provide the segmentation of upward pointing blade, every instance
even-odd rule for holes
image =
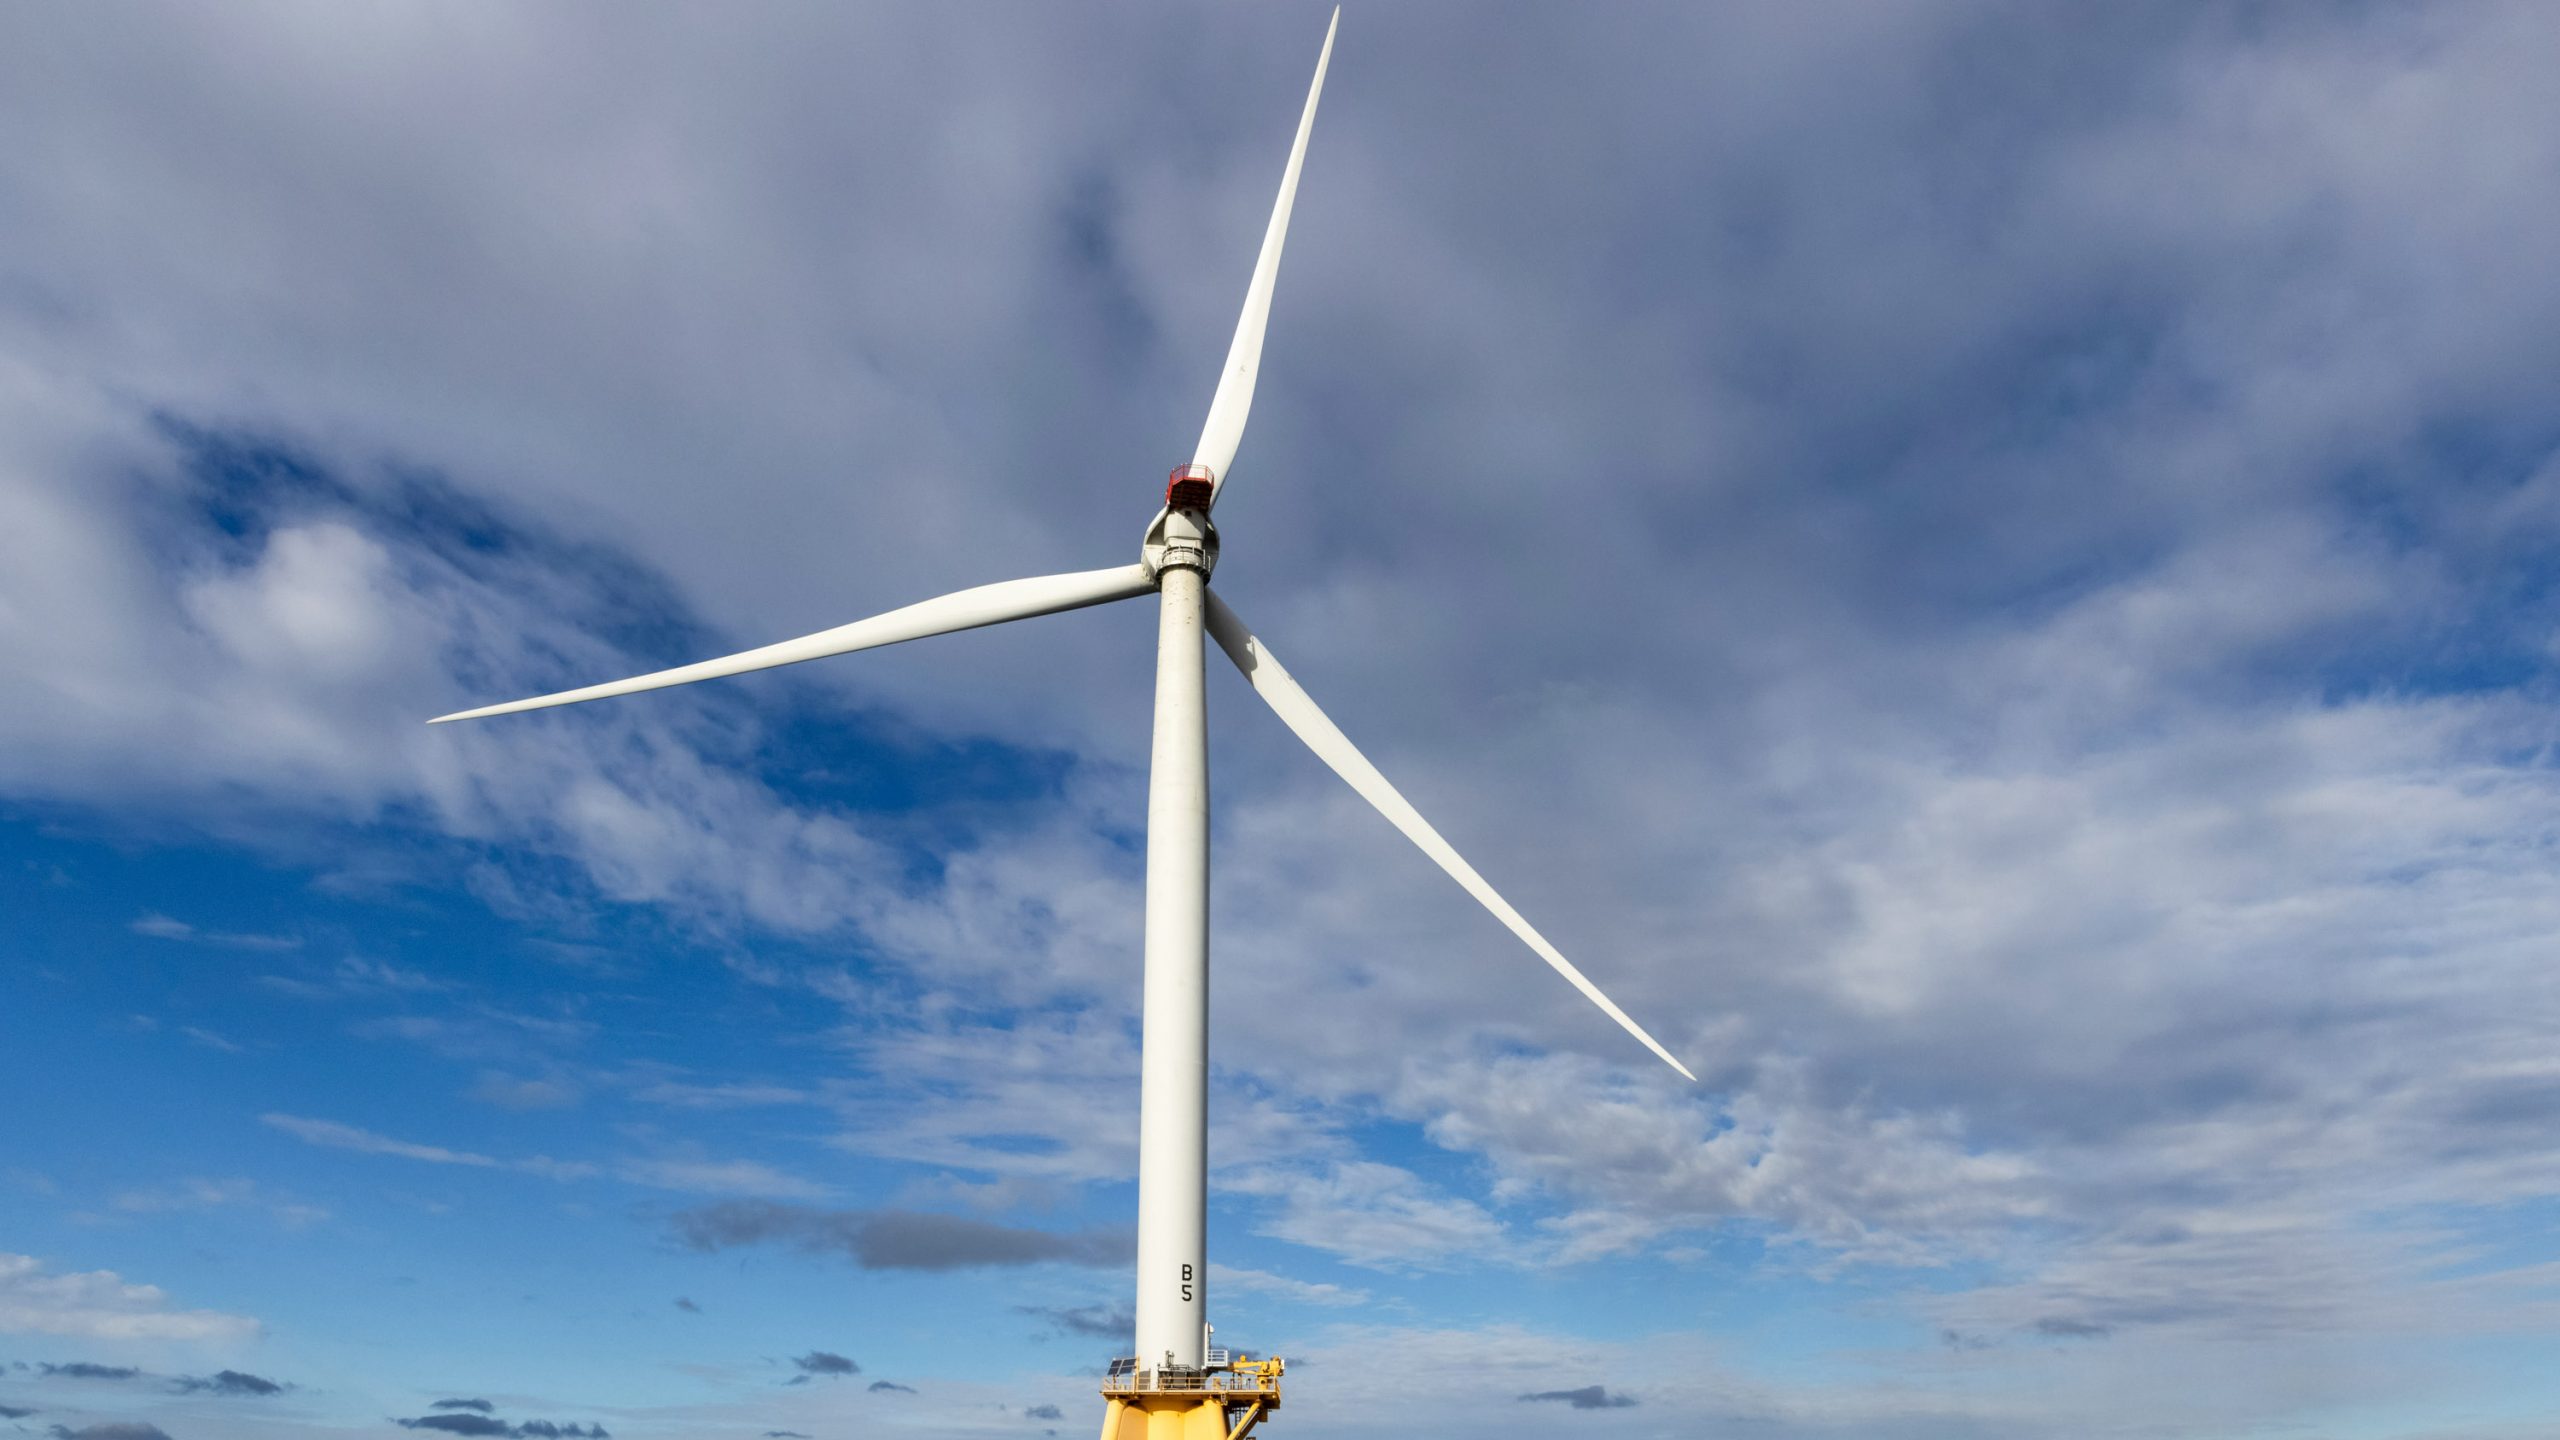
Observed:
[[[1136,565],[997,583],[950,594],[825,631],[727,656],[617,681],[440,716],[428,723],[437,724],[569,704],[777,667],[885,645],[1128,598],[1156,588],[1143,566]]]
[[[1607,997],[1507,903],[1402,796],[1321,711],[1260,641],[1214,592],[1208,592],[1206,621],[1209,631],[1256,691],[1305,744],[1563,977],[1673,1069],[1694,1083],[1696,1076]]]
[[[1238,325],[1193,461],[1210,469],[1212,481],[1212,503],[1223,484],[1244,430],[1254,392],[1269,310],[1299,177],[1339,17],[1337,8],[1327,34]]]

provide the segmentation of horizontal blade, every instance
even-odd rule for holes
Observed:
[[[1143,566],[1135,565],[1002,582],[953,593],[832,629],[724,657],[608,683],[440,716],[428,723],[437,724],[569,704],[772,668],[910,640],[1129,598],[1156,588]]]
[[[1207,595],[1207,628],[1260,696],[1307,746],[1563,977],[1627,1031],[1678,1072],[1694,1082],[1695,1075],[1606,996],[1506,902],[1404,798],[1319,709],[1269,651],[1213,591]]]
[[[1303,161],[1339,18],[1338,7],[1327,33],[1237,329],[1195,455],[1195,464],[1207,466],[1211,472],[1212,502],[1225,480],[1245,427],[1254,392],[1270,306]]]

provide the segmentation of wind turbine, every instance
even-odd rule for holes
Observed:
[[[651,674],[436,717],[435,725],[612,697],[764,669],[1157,593],[1161,600],[1147,833],[1135,1360],[1113,1368],[1104,1440],[1239,1435],[1277,1401],[1278,1363],[1228,1368],[1214,1363],[1208,1346],[1205,1255],[1208,941],[1208,806],[1203,636],[1213,638],[1261,698],[1311,750],[1576,989],[1684,1078],[1695,1076],[1563,956],[1475,871],[1335,726],[1235,612],[1207,587],[1221,547],[1210,514],[1228,478],[1252,401],[1278,265],[1339,17],[1337,8],[1326,37],[1224,368],[1191,463],[1175,468],[1135,564],[978,586],[807,636]],[[1220,1407],[1248,1406],[1232,1433]]]

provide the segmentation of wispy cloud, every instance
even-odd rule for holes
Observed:
[[[234,1396],[273,1396],[295,1387],[262,1376],[224,1368],[209,1377],[180,1377],[172,1383],[181,1392]]]
[[[436,1164],[496,1169],[502,1162],[484,1155],[400,1140],[339,1122],[272,1112],[261,1116],[260,1122],[312,1145],[369,1154],[378,1154]]]
[[[804,1376],[833,1377],[847,1377],[859,1374],[861,1367],[849,1358],[830,1352],[813,1350],[793,1359],[792,1363]]]
[[[1407,1170],[1374,1161],[1347,1161],[1308,1167],[1264,1167],[1224,1176],[1219,1185],[1229,1193],[1271,1200],[1277,1207],[1260,1227],[1265,1233],[1371,1265],[1430,1265],[1461,1255],[1475,1262],[1505,1253],[1509,1247],[1503,1225],[1474,1200],[1437,1189]]]
[[[328,1209],[279,1196],[247,1178],[212,1179],[192,1176],[169,1185],[120,1191],[108,1202],[114,1210],[128,1214],[148,1214],[229,1207],[264,1209],[287,1229],[298,1229],[331,1219]]]
[[[760,1162],[679,1156],[634,1157],[604,1165],[539,1155],[508,1159],[400,1139],[336,1121],[277,1113],[262,1115],[261,1122],[314,1146],[435,1164],[526,1173],[565,1183],[605,1176],[643,1187],[688,1194],[733,1195],[817,1200],[830,1194],[827,1187]]]
[[[393,1157],[432,1164],[518,1171],[564,1182],[585,1179],[600,1173],[599,1167],[583,1162],[563,1161],[540,1155],[507,1160],[433,1145],[401,1140],[341,1122],[271,1112],[260,1117],[261,1122],[314,1146]]]
[[[189,923],[159,913],[146,913],[127,926],[133,933],[155,938],[228,948],[261,951],[287,951],[301,948],[303,942],[299,937],[267,934],[204,931]]]
[[[266,988],[301,999],[319,1001],[353,998],[378,998],[425,995],[446,991],[454,987],[425,973],[360,956],[343,956],[334,967],[293,975],[271,974],[259,977],[258,983]]]
[[[1132,1333],[1135,1323],[1134,1315],[1124,1306],[1112,1306],[1099,1303],[1074,1307],[1015,1306],[1016,1312],[1041,1320],[1060,1334],[1105,1339],[1124,1340]]]
[[[418,1417],[396,1419],[392,1422],[403,1428],[436,1432],[468,1437],[505,1437],[509,1440],[610,1440],[609,1432],[600,1424],[574,1422],[565,1424],[542,1419],[509,1422],[488,1413],[447,1412]]]
[[[228,1054],[245,1054],[245,1047],[211,1030],[196,1026],[181,1026],[180,1033],[201,1046]]]
[[[820,1199],[830,1194],[827,1187],[758,1162],[739,1160],[719,1161],[671,1158],[624,1161],[613,1172],[629,1182],[681,1193],[748,1196],[787,1199]]]
[[[483,1072],[469,1093],[472,1098],[508,1110],[566,1109],[576,1106],[584,1097],[583,1089],[572,1081],[558,1076],[517,1077],[494,1071]]]
[[[1520,1402],[1562,1402],[1577,1410],[1614,1409],[1632,1407],[1638,1403],[1634,1398],[1609,1391],[1597,1384],[1572,1389],[1554,1390],[1523,1394],[1517,1397]]]
[[[690,1110],[720,1110],[766,1106],[803,1105],[821,1103],[817,1093],[796,1087],[755,1083],[699,1084],[675,1081],[659,1081],[632,1091],[632,1098],[640,1102]]]
[[[1227,1266],[1213,1262],[1209,1268],[1212,1287],[1266,1295],[1296,1303],[1328,1307],[1357,1307],[1368,1303],[1371,1295],[1364,1289],[1327,1282],[1309,1282],[1265,1271]]]
[[[1131,1254],[1129,1237],[1119,1230],[1064,1233],[1012,1227],[963,1217],[902,1211],[826,1210],[744,1199],[680,1213],[674,1219],[674,1236],[694,1249],[715,1250],[755,1244],[782,1244],[808,1252],[838,1254],[864,1269],[940,1271],[1050,1263],[1105,1265],[1123,1263]]]

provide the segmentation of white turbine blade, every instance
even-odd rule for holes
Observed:
[[[582,702],[782,666],[932,636],[1129,598],[1156,588],[1142,565],[1006,581],[957,592],[818,633],[727,656],[626,679],[437,717],[430,725]]]
[[[1193,461],[1211,471],[1212,501],[1225,480],[1242,435],[1253,398],[1269,310],[1300,173],[1339,18],[1338,6],[1328,31],[1231,347]]]
[[[1310,749],[1572,985],[1676,1071],[1694,1082],[1694,1074],[1616,1005],[1517,913],[1423,818],[1308,697],[1265,646],[1213,591],[1207,595],[1207,628],[1257,692]]]

